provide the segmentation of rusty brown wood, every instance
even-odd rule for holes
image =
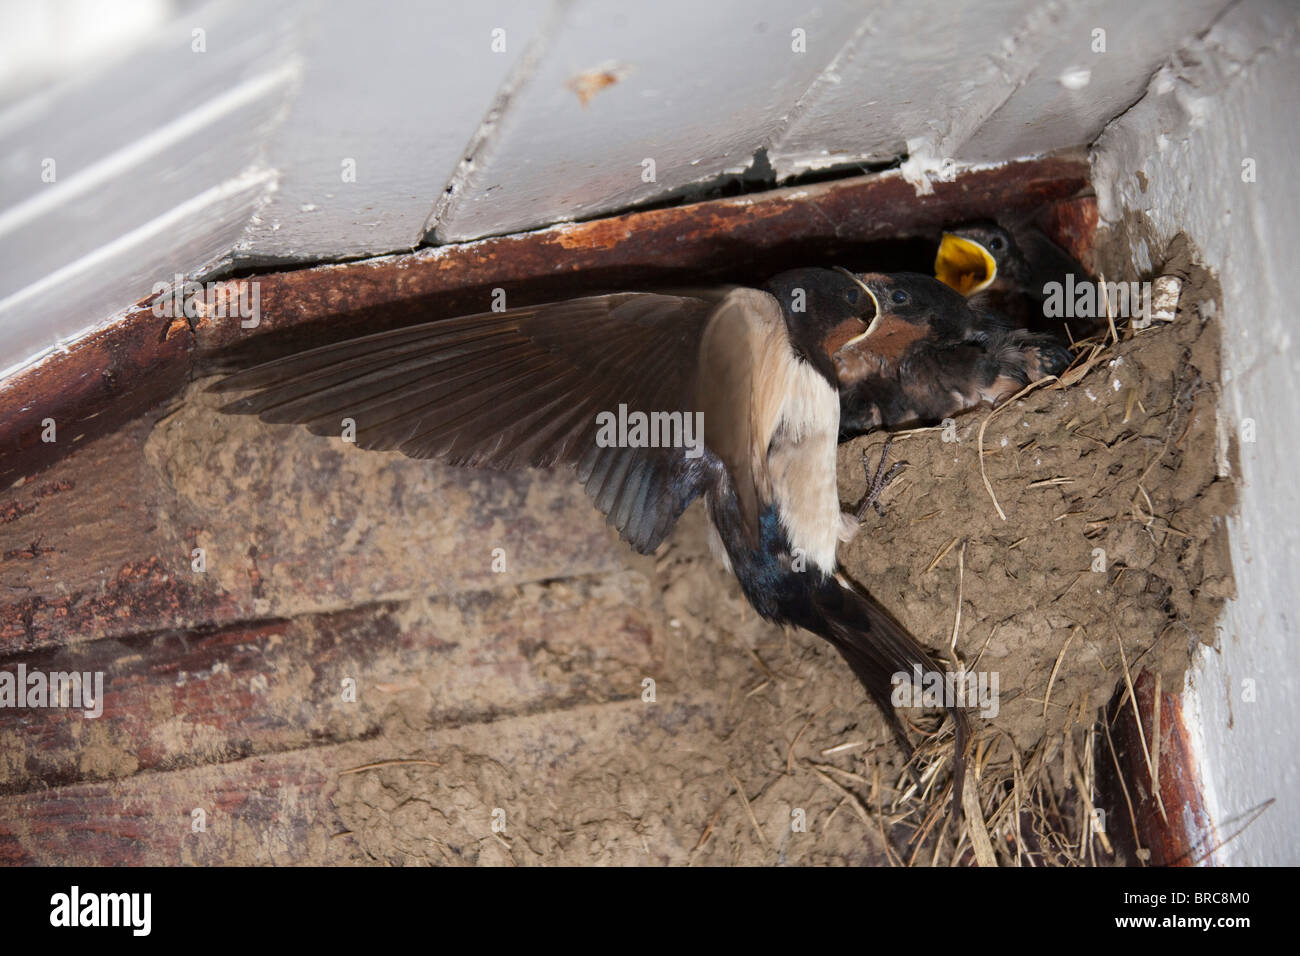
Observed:
[[[724,700],[711,693],[648,706],[639,698],[439,728],[436,733],[411,733],[315,746],[221,763],[139,774],[123,780],[80,783],[0,796],[0,865],[213,865],[363,863],[467,863],[548,862],[557,830],[565,840],[602,810],[611,774],[647,775],[637,792],[656,787],[654,765],[665,766],[700,806],[704,793],[724,799],[723,824],[753,840],[740,803],[729,798],[731,775],[722,738],[730,738],[734,724]],[[638,836],[641,826],[627,806],[610,806],[608,825],[627,833],[627,861],[682,865],[699,861],[694,848],[709,816],[673,813],[674,794],[663,792],[664,807],[639,810],[654,828],[648,850]],[[849,865],[886,864],[871,831],[826,827],[807,834]],[[502,806],[520,824],[513,854],[491,834],[492,813]],[[810,815],[830,813],[835,803],[818,789],[805,794]],[[380,857],[371,852],[375,837],[401,830],[399,847],[393,839]],[[665,736],[683,742],[682,747],[646,752],[647,740]],[[709,845],[719,863],[729,860],[734,848],[718,841]],[[382,792],[395,785],[416,795],[410,800],[389,800]],[[404,759],[422,760],[438,766],[374,766]],[[555,799],[580,785],[583,800]],[[194,810],[203,810],[204,830],[193,827]],[[429,806],[414,820],[402,812]]]
[[[1135,829],[1142,848],[1150,852],[1149,866],[1190,866],[1202,861],[1216,845],[1218,837],[1201,795],[1200,776],[1183,716],[1181,693],[1160,694],[1159,795],[1165,811],[1161,813],[1146,761],[1146,751],[1153,751],[1155,679],[1150,672],[1143,670],[1134,684],[1147,747],[1145,752],[1131,701],[1125,700],[1125,685],[1121,681],[1105,714],[1114,746],[1114,761],[1109,753],[1100,753],[1097,777],[1101,795],[1095,804],[1106,809],[1107,830],[1113,840],[1123,847],[1130,861],[1136,863]],[[1116,761],[1123,779],[1122,787],[1114,769]],[[1104,750],[1110,750],[1103,733],[1100,740]]]
[[[329,804],[341,770],[366,760],[375,750],[364,745],[346,744],[253,758],[232,764],[211,764],[177,771],[139,775],[128,780],[86,783],[0,797],[0,865],[219,865],[240,862],[278,863],[277,850],[289,862],[300,862],[315,847],[314,862],[346,863],[349,847],[326,838],[345,829]],[[195,810],[201,810],[203,830],[196,832]]]
[[[154,633],[4,658],[0,666],[9,673],[101,673],[103,696],[98,715],[79,708],[34,707],[0,719],[0,743],[7,757],[0,765],[0,795],[211,763],[335,742],[365,739],[381,732],[386,714],[399,705],[438,728],[639,695],[642,675],[654,671],[664,650],[661,620],[647,586],[628,576],[576,578],[557,587],[467,593],[431,601],[379,603],[336,613],[235,625],[215,630]]]
[[[1095,196],[1086,196],[1052,203],[1044,211],[1041,224],[1046,232],[1077,259],[1087,272],[1095,274],[1094,240],[1099,221],[1099,217]]]
[[[243,330],[238,319],[160,319],[145,302],[116,322],[0,383],[0,488],[47,467],[77,444],[106,434],[177,393],[213,354],[235,349],[250,355],[264,355],[350,334],[489,309],[493,289],[504,288],[511,306],[596,289],[630,288],[716,279],[755,281],[789,266],[833,261],[862,268],[925,268],[930,248],[923,242],[945,223],[1026,210],[1074,197],[1088,186],[1088,166],[1080,157],[1057,157],[968,172],[953,183],[937,183],[932,195],[920,196],[894,172],[627,214],[532,232],[363,261],[251,276],[226,283],[227,293],[256,282],[262,323],[255,329]],[[44,420],[56,421],[57,441],[41,441]],[[908,237],[919,239],[914,247],[880,244]]]
[[[0,497],[0,658],[117,638],[225,627],[243,621],[332,612],[383,601],[510,587],[534,581],[624,570],[631,556],[568,473],[468,471],[397,456],[364,454],[293,428],[270,428],[248,417],[218,415],[208,394],[199,392],[157,425],[146,415],[101,440],[80,447],[41,478]],[[197,574],[191,564],[194,547],[205,548],[206,570]],[[506,566],[494,568],[492,549],[500,547]]]
[[[44,469],[84,443],[107,434],[181,391],[190,375],[193,334],[186,323],[156,318],[149,307],[139,306],[112,325],[90,334],[63,350],[0,383],[0,488]],[[46,419],[55,423],[54,442],[44,441]]]

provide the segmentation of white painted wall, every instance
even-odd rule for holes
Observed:
[[[1295,162],[1300,150],[1300,10],[1286,0],[1251,0],[1235,5],[1203,39],[1190,45],[1153,79],[1148,97],[1105,130],[1094,153],[1094,178],[1103,220],[1115,222],[1129,209],[1149,216],[1163,243],[1184,230],[1220,279],[1223,297],[1225,426],[1240,435],[1242,419],[1254,419],[1258,440],[1240,444],[1242,491],[1239,514],[1229,524],[1238,595],[1225,614],[1219,650],[1204,648],[1183,697],[1197,745],[1209,811],[1223,840],[1232,836],[1267,799],[1277,802],[1215,855],[1218,862],[1237,864],[1300,864],[1300,574],[1300,432],[1300,330],[1296,326],[1300,279],[1295,257],[1299,243],[1300,189]],[[1242,161],[1255,159],[1257,182],[1242,182]],[[1245,691],[1253,683],[1255,702]]]
[[[351,258],[406,250],[421,242],[471,239],[599,215],[696,191],[752,169],[761,149],[776,180],[823,168],[909,159],[904,169],[915,182],[954,159],[984,163],[1085,143],[1141,93],[1151,72],[1187,37],[1205,28],[1229,0],[880,0],[618,0],[484,0],[470,4],[304,0],[124,0],[112,6],[49,0],[36,15],[27,0],[0,1],[0,376],[99,325],[175,275]],[[1087,86],[1062,86],[1061,76],[1087,70]],[[584,77],[612,80],[580,97]],[[41,178],[45,160],[57,163],[56,181]],[[654,182],[643,179],[644,159],[655,161]],[[1106,30],[1106,52],[1095,50],[1097,29]]]

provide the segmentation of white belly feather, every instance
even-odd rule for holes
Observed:
[[[790,385],[768,453],[768,464],[773,497],[785,519],[785,529],[797,557],[802,554],[810,565],[828,573],[834,569],[836,562],[836,546],[841,534],[841,514],[836,475],[836,455],[840,404],[838,394],[815,369],[791,355],[788,381]]]

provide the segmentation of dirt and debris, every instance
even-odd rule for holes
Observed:
[[[984,408],[943,427],[902,433],[893,453],[910,464],[884,495],[886,516],[869,516],[859,536],[840,551],[845,567],[923,641],[976,671],[997,672],[1000,693],[997,715],[976,719],[978,794],[992,850],[1001,863],[1119,863],[1107,837],[1092,826],[1096,808],[1123,818],[1124,808],[1094,807],[1093,772],[1109,752],[1093,725],[1118,683],[1146,668],[1177,687],[1196,644],[1214,641],[1218,612],[1233,586],[1223,519],[1234,502],[1230,449],[1222,445],[1218,424],[1219,328],[1199,308],[1214,291],[1203,282],[1188,286],[1177,322],[1123,335],[1096,353],[1090,369],[1068,387],[1042,387],[1002,409],[984,427],[986,489],[978,459]],[[392,740],[394,754],[420,753],[441,768],[379,768],[342,784],[335,805],[366,858],[381,862],[653,863],[943,863],[973,859],[969,838],[937,823],[945,787],[902,799],[899,756],[880,720],[837,656],[817,639],[760,622],[707,552],[702,517],[695,508],[646,574],[659,586],[668,639],[655,669],[658,703],[629,702],[580,715],[581,732],[565,721],[566,755],[541,767],[530,756],[553,752],[556,713],[502,722],[480,747],[417,740]],[[877,460],[884,436],[867,436],[841,447],[839,481],[847,505],[865,491],[862,457]],[[482,831],[482,821],[508,805],[520,808],[500,840]],[[942,764],[946,738],[927,749]],[[944,781],[951,768],[941,765],[930,780]]]
[[[1066,387],[1042,387],[995,414],[981,410],[944,428],[903,434],[893,450],[910,465],[886,495],[889,510],[841,553],[845,566],[931,648],[954,648],[948,660],[999,675],[1000,702],[996,716],[978,722],[977,758],[983,807],[1004,863],[1030,852],[1045,863],[1101,862],[1115,859],[1086,822],[1092,815],[1091,769],[1111,756],[1091,730],[1115,687],[1146,669],[1160,674],[1164,687],[1179,687],[1196,645],[1216,641],[1216,621],[1233,584],[1224,517],[1235,503],[1231,456],[1218,420],[1219,335],[1217,325],[1200,317],[1207,290],[1203,282],[1186,291],[1178,321],[1132,333],[1096,352],[1091,369]],[[884,438],[871,435],[842,449],[840,475],[843,497],[865,491],[861,455],[876,459]],[[980,426],[988,487],[979,473]],[[1126,819],[1124,807],[1100,807],[1117,820]],[[1006,836],[1032,824],[1036,833]]]
[[[944,821],[951,737],[937,715],[913,724],[914,738],[940,730],[922,749],[927,791],[912,794],[890,734],[841,659],[818,638],[761,622],[709,552],[702,508],[693,507],[657,556],[631,555],[565,473],[512,476],[466,472],[392,455],[354,454],[298,429],[219,415],[200,382],[154,431],[132,477],[159,554],[147,568],[203,592],[182,618],[159,612],[159,635],[136,639],[93,735],[60,744],[84,753],[52,815],[137,804],[180,811],[215,800],[209,837],[137,829],[134,862],[453,864],[948,864],[991,853],[1000,864],[1117,863],[1092,810],[1124,818],[1124,807],[1094,807],[1093,772],[1109,755],[1093,725],[1117,684],[1145,668],[1176,688],[1197,644],[1214,641],[1219,610],[1233,588],[1224,517],[1233,506],[1234,447],[1218,420],[1219,344],[1214,282],[1185,261],[1178,319],[1079,350],[1089,366],[1000,408],[976,410],[944,427],[900,433],[892,455],[909,463],[841,555],[844,567],[925,644],[973,670],[998,674],[997,715],[974,713],[978,818],[967,831]],[[6,561],[6,574],[37,575],[42,561],[72,561],[68,532],[39,539],[24,526],[36,497],[9,505],[17,548],[39,545]],[[864,453],[874,465],[885,437],[875,434],[840,447],[839,478],[846,508],[865,492]],[[23,792],[4,797],[13,820],[41,810],[41,793],[22,784],[27,763],[4,772]],[[172,672],[176,626],[194,632],[193,667],[156,684],[139,675]],[[25,823],[13,838],[12,859],[41,859],[40,826]],[[96,463],[74,490],[40,497],[39,509],[76,508]],[[500,544],[511,554],[508,574],[495,575],[488,555]],[[205,548],[208,571],[188,575],[192,547]],[[115,725],[112,706],[134,715]],[[351,680],[359,701],[339,696]]]

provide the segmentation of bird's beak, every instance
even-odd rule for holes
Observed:
[[[942,237],[936,258],[934,268],[936,278],[965,296],[973,295],[988,287],[996,278],[996,261],[982,244],[946,232]]]
[[[864,290],[870,298],[873,305],[874,314],[866,329],[862,332],[845,341],[836,351],[865,339],[878,327],[882,313],[878,297],[868,284],[862,278],[846,269],[835,267],[841,272],[847,276]]]

